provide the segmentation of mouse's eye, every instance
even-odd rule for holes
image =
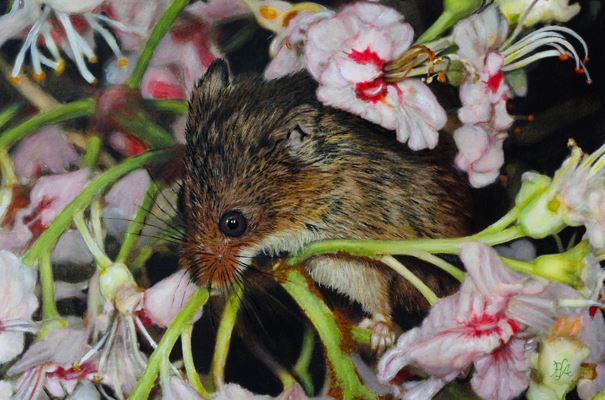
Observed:
[[[237,237],[242,235],[245,231],[247,227],[247,221],[244,215],[238,210],[232,210],[224,213],[220,218],[219,223],[219,227],[222,233],[228,236]]]

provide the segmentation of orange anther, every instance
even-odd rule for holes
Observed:
[[[21,82],[21,77],[19,76],[11,76],[10,75],[9,80],[11,84],[16,86],[17,85]]]
[[[445,73],[441,71],[437,73],[437,80],[441,83],[445,83],[447,82],[447,78]]]
[[[518,137],[521,135],[522,131],[520,127],[515,127],[513,131],[513,132],[517,138]]]
[[[117,61],[117,63],[118,67],[123,68],[125,68],[128,64],[128,59],[125,57],[119,57]]]
[[[34,73],[33,76],[34,80],[38,81],[39,82],[45,79],[46,75],[44,72],[39,72],[41,73]]]
[[[58,60],[56,69],[55,70],[55,75],[58,76],[62,74],[64,72],[65,68],[65,62],[63,59],[59,59],[61,60]]]
[[[278,15],[278,11],[273,7],[265,5],[261,5],[263,6],[260,6],[259,11],[262,17],[268,20],[274,20]]]
[[[527,120],[530,122],[533,122],[535,120],[535,116],[534,114],[530,114],[527,116]]]
[[[578,74],[583,74],[585,72],[583,68],[576,68],[575,71]]]
[[[567,61],[569,59],[569,55],[566,53],[562,53],[559,55],[559,59],[562,61]]]

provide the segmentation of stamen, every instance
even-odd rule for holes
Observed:
[[[144,34],[145,32],[145,27],[128,26],[124,24],[110,18],[102,14],[95,14],[94,16],[99,20],[114,28],[126,33],[131,33]]]
[[[46,76],[42,70],[39,50],[37,47],[36,41],[34,41],[31,46],[30,52],[30,56],[34,72],[33,77],[38,82],[43,80]]]
[[[75,30],[69,18],[66,14],[60,13],[56,13],[59,20],[63,26],[69,42],[75,61],[79,71],[82,76],[87,82],[91,84],[96,82],[96,79],[88,69],[83,59],[82,54],[82,50],[80,46],[80,41],[77,39],[80,37]]]
[[[37,38],[41,27],[46,20],[50,12],[50,8],[45,6],[43,12],[42,16],[36,21],[28,33],[24,42],[16,58],[14,67],[11,73],[11,83],[15,84],[19,83],[18,75],[20,74],[25,58],[26,53]]]
[[[54,59],[58,62],[62,58],[56,43],[50,31],[50,24],[46,21],[41,28],[41,32],[43,36],[46,48],[48,49]]]
[[[558,57],[560,53],[556,50],[546,50],[548,51],[543,51],[510,64],[504,65],[501,70],[505,72],[522,68],[536,61],[544,58],[553,57]]]
[[[118,59],[118,65],[120,65],[120,60],[123,59],[127,61],[123,56],[121,51],[113,35],[106,29],[97,22],[94,15],[90,14],[85,14],[85,18],[93,30],[99,33],[103,38],[110,48],[114,54]]]

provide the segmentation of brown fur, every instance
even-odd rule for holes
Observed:
[[[418,237],[446,237],[463,235],[467,232],[469,203],[466,180],[457,174],[452,165],[453,147],[450,138],[442,137],[436,150],[414,152],[395,140],[394,134],[352,115],[321,105],[315,98],[315,82],[304,72],[267,83],[259,77],[240,77],[230,83],[225,63],[219,62],[213,65],[193,93],[187,129],[187,153],[181,200],[186,232],[181,261],[200,285],[228,285],[240,275],[238,264],[251,262],[251,257],[261,252],[276,255],[295,252],[312,240],[341,238],[358,239],[406,239]],[[315,280],[360,302],[367,312],[390,315],[389,293],[393,288],[394,274],[383,265],[346,257],[324,256],[309,260],[306,266]],[[223,211],[240,209],[248,219],[248,229],[242,237],[227,237],[220,232],[217,222]],[[422,300],[405,284],[398,283],[398,299],[412,309]]]

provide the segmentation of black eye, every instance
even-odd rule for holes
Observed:
[[[220,218],[219,223],[219,227],[222,233],[228,236],[237,237],[243,235],[247,227],[247,221],[244,215],[240,211],[236,210],[231,210],[224,213]]]

